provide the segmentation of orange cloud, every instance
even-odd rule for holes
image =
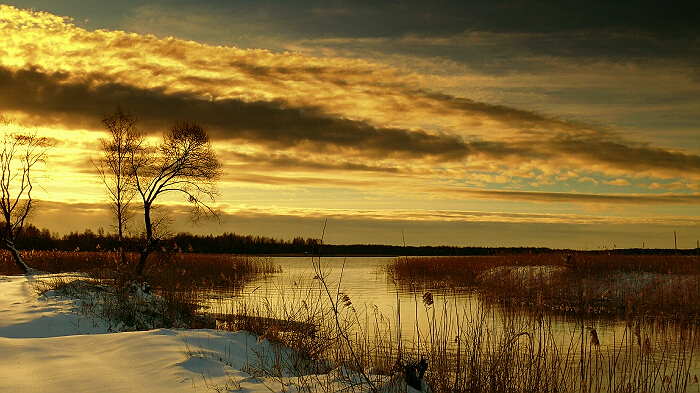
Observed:
[[[318,187],[325,185],[371,190],[380,187],[428,199],[443,198],[583,204],[700,203],[697,196],[686,188],[668,187],[675,194],[646,195],[641,187],[635,194],[593,194],[575,190],[617,177],[610,185],[631,185],[627,179],[648,179],[651,184],[696,184],[700,177],[700,156],[690,151],[660,147],[629,139],[614,129],[563,120],[533,111],[487,103],[431,89],[431,76],[409,74],[385,65],[357,59],[334,57],[315,57],[299,53],[281,53],[205,45],[190,41],[104,30],[88,31],[72,24],[70,20],[45,13],[26,11],[3,5],[0,9],[0,110],[19,114],[45,127],[101,131],[100,118],[121,106],[139,116],[141,129],[156,134],[179,120],[195,121],[207,125],[228,168],[235,169],[235,180],[248,183]],[[89,167],[59,157],[56,165],[88,176]],[[468,35],[459,39],[496,40],[504,37]],[[87,144],[74,147],[89,156],[94,147]],[[453,45],[449,40],[432,44]],[[405,37],[407,43],[421,38]],[[68,157],[81,155],[73,151]]]

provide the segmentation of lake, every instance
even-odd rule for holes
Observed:
[[[532,367],[532,361],[542,357],[552,357],[544,365],[550,372],[574,384],[586,384],[588,391],[604,391],[610,386],[618,386],[670,391],[685,391],[685,385],[692,385],[700,370],[697,327],[666,322],[634,321],[608,317],[579,317],[575,315],[534,315],[526,309],[503,308],[491,304],[474,292],[439,288],[428,288],[419,293],[401,288],[390,281],[383,269],[392,257],[275,257],[274,262],[281,267],[281,272],[256,279],[246,284],[236,296],[212,302],[216,311],[241,312],[275,318],[305,321],[320,317],[333,324],[332,308],[337,307],[339,318],[336,325],[347,329],[359,346],[369,346],[371,342],[394,347],[401,345],[410,352],[430,355],[434,364],[442,360],[435,359],[436,354],[446,359],[458,359],[467,352],[490,358],[513,355],[512,367]],[[523,351],[532,355],[524,361],[519,357]]]

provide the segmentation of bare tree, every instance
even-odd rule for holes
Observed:
[[[0,126],[3,130],[3,143],[0,153],[0,211],[3,220],[0,236],[0,248],[7,250],[11,253],[16,264],[25,274],[31,274],[35,271],[27,265],[15,245],[16,239],[21,233],[27,220],[37,203],[33,196],[35,174],[45,162],[47,151],[52,145],[48,138],[40,137],[25,126],[18,126],[11,121],[0,116]]]
[[[155,147],[146,147],[143,142],[131,154],[131,165],[136,192],[140,196],[143,207],[145,230],[144,242],[136,270],[136,275],[141,275],[146,261],[151,252],[158,246],[160,239],[156,231],[166,217],[154,218],[155,203],[160,196],[169,193],[178,193],[184,195],[192,206],[192,219],[196,220],[204,216],[217,216],[217,212],[211,207],[217,198],[216,183],[222,175],[220,162],[212,147],[209,136],[202,127],[194,123],[185,122],[175,125],[163,138],[163,142]]]
[[[102,124],[110,133],[109,138],[100,140],[103,155],[97,163],[93,162],[102,181],[106,186],[110,202],[110,206],[118,236],[119,247],[123,263],[127,263],[123,245],[124,235],[128,221],[133,217],[133,213],[131,204],[136,193],[131,158],[136,150],[143,144],[144,137],[137,129],[137,118],[129,113],[124,113],[120,107],[114,114],[103,117]]]

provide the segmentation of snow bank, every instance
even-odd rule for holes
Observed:
[[[0,276],[0,392],[80,392],[84,391],[117,392],[145,391],[150,392],[242,391],[253,392],[291,392],[303,390],[320,391],[342,391],[354,386],[354,391],[368,390],[361,376],[340,368],[322,374],[294,375],[283,367],[294,363],[294,352],[245,332],[232,332],[209,330],[177,330],[163,329],[133,332],[113,332],[109,322],[76,314],[74,300],[60,298],[50,293],[38,295],[34,289],[36,281],[52,277],[48,276]],[[373,375],[369,376],[382,391],[415,391],[396,378]]]

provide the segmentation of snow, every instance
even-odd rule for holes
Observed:
[[[36,283],[43,279],[50,279],[53,275],[0,276],[0,392],[182,392],[231,391],[254,392],[337,391],[369,391],[361,376],[342,367],[300,376],[285,370],[284,366],[293,363],[294,352],[244,331],[232,332],[213,330],[184,330],[161,329],[131,332],[115,332],[112,323],[76,313],[76,300],[58,297],[51,292],[41,295],[36,292]],[[381,391],[415,391],[396,378],[377,375],[369,375]]]

